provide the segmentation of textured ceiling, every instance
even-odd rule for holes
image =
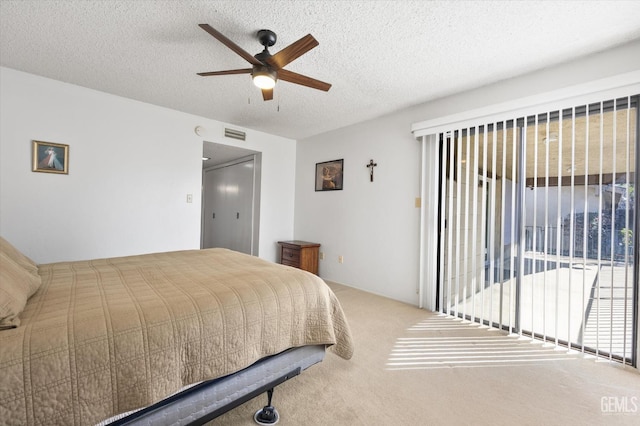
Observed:
[[[108,0],[24,1],[0,0],[0,65],[285,137],[300,139],[369,119],[421,103],[573,59],[640,37],[640,1],[249,1],[112,1]],[[195,73],[249,67],[247,62],[197,26],[202,22],[211,25],[253,55],[262,49],[255,36],[258,29],[272,29],[279,37],[271,52],[276,52],[310,32],[320,45],[288,65],[287,69],[333,84],[328,93],[281,81],[276,85],[274,100],[266,103],[248,75],[201,77]]]

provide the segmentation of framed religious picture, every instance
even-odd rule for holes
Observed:
[[[32,167],[32,171],[36,172],[40,172],[64,174],[68,174],[69,152],[69,145],[47,142],[33,140]]]
[[[315,191],[343,190],[343,164],[344,160],[340,159],[321,163],[316,163]]]

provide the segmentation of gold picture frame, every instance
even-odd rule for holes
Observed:
[[[42,141],[38,141],[34,140],[32,148],[32,172],[38,172],[64,174],[68,174],[69,158],[69,145]]]

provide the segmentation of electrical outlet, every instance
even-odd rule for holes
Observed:
[[[319,252],[319,260],[324,260],[324,252]]]
[[[344,260],[343,256],[338,256],[338,263],[342,264],[344,261]]]

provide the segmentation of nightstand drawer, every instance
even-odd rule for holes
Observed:
[[[293,267],[298,268],[300,267],[299,262],[289,261],[286,259],[282,259],[281,264],[284,265]]]
[[[286,247],[283,247],[282,250],[282,256],[281,254],[282,259],[281,259],[283,263],[288,262],[292,263],[294,264],[290,266],[296,266],[299,264],[300,256],[300,250]]]

